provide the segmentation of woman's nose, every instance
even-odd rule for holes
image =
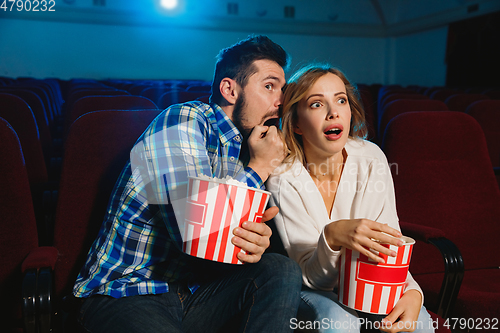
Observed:
[[[335,119],[339,117],[338,113],[337,111],[333,109],[329,109],[327,116],[328,119]]]

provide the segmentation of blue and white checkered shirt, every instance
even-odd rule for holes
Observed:
[[[240,159],[242,135],[219,106],[215,104],[208,105],[200,102],[189,102],[172,106],[161,113],[150,125],[137,142],[131,153],[131,159],[122,172],[114,188],[107,213],[97,238],[90,249],[86,262],[77,279],[73,291],[75,297],[87,297],[94,294],[108,295],[116,298],[135,295],[164,293],[168,291],[168,282],[187,281],[193,293],[197,286],[197,274],[187,255],[181,254],[182,242],[176,220],[180,216],[175,204],[182,204],[187,194],[187,177],[203,175],[220,178],[227,176],[246,183],[250,187],[263,188],[263,182],[255,171],[243,165]]]

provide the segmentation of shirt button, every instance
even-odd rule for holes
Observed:
[[[235,139],[237,142],[241,142],[241,138],[238,134],[235,138]]]
[[[232,156],[228,159],[232,162],[234,162],[235,158],[235,157]]]

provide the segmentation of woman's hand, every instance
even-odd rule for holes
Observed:
[[[389,315],[382,320],[382,324],[380,330],[393,333],[402,331],[409,332],[413,332],[417,327],[417,322],[421,307],[422,296],[418,290],[409,290],[403,294],[403,295]]]
[[[331,249],[339,251],[341,247],[345,247],[357,251],[375,261],[384,263],[384,259],[371,251],[371,249],[389,256],[396,256],[396,253],[388,248],[379,243],[390,244],[397,246],[403,246],[403,241],[397,238],[402,236],[401,232],[385,224],[365,219],[354,219],[352,220],[341,220],[332,222],[325,227],[325,237]]]

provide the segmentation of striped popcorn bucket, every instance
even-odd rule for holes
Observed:
[[[389,248],[397,253],[397,257],[392,257],[379,253],[386,263],[377,263],[356,251],[345,249],[341,256],[339,272],[339,301],[346,306],[364,312],[375,314],[389,314],[404,292],[404,287],[407,276],[412,251],[415,241],[408,237],[403,237],[404,245],[400,247],[387,244],[381,244]]]
[[[270,196],[269,192],[241,185],[230,183],[216,179],[189,177],[188,194],[183,231],[183,252],[193,256],[214,261],[232,264],[242,264],[237,257],[237,253],[243,251],[238,247],[234,246],[231,242],[234,229],[246,221],[260,222]]]

